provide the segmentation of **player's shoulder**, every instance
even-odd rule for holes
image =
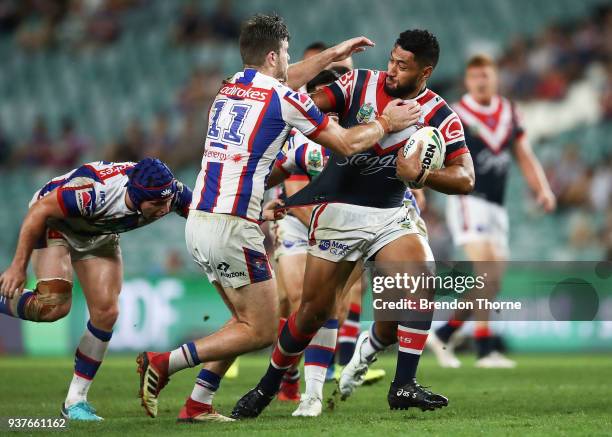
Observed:
[[[428,125],[438,127],[445,122],[449,120],[449,118],[458,117],[454,108],[441,96],[435,92],[429,89],[427,89],[419,95],[416,99],[421,106],[423,115]]]
[[[75,169],[71,172],[64,187],[70,187],[88,185],[92,186],[105,185],[110,181],[115,181],[121,179],[122,182],[127,176],[127,171],[135,165],[135,162],[121,162],[99,161],[95,161],[86,163]]]

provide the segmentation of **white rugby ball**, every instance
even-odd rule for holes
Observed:
[[[416,152],[418,143],[422,141],[423,145],[420,158],[423,167],[433,171],[443,167],[445,155],[445,142],[440,131],[436,127],[426,126],[418,130],[410,136],[404,147],[404,156],[408,157]]]

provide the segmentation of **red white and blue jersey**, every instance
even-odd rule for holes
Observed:
[[[287,149],[276,161],[275,166],[291,177],[298,177],[301,179],[311,180],[320,174],[327,163],[330,153],[326,148],[308,138],[295,129],[292,129],[287,141]]]
[[[514,104],[502,96],[494,96],[488,106],[480,105],[467,93],[453,107],[459,116],[465,128],[466,141],[473,158],[476,181],[474,190],[471,194],[481,197],[489,201],[502,205],[504,200],[507,178],[512,158],[512,149],[515,141],[525,134]]]
[[[247,69],[237,74],[221,88],[211,107],[202,166],[195,185],[191,209],[237,216],[260,222],[266,180],[292,126],[312,139],[328,124],[328,117],[321,112],[307,95],[295,92],[272,77],[260,73],[253,69]]]
[[[114,163],[110,162],[99,161],[85,164],[63,175],[53,179],[36,192],[30,204],[49,194],[56,195],[64,216],[60,219],[54,218],[48,220],[47,224],[49,228],[83,236],[95,236],[122,233],[151,223],[155,219],[147,219],[138,211],[133,211],[127,207],[125,199],[126,195],[128,178],[126,171],[134,167],[135,163],[131,162]],[[179,183],[179,190],[175,195],[170,208],[186,218],[191,198],[191,190]]]
[[[439,129],[445,141],[446,147],[445,163],[470,150],[466,147],[462,123],[458,116],[440,96],[428,89],[424,89],[415,99],[422,107],[422,116],[418,123],[403,130],[386,135],[372,148],[365,152],[343,157],[332,153],[327,166],[317,179],[288,200],[287,205],[301,205],[313,203],[338,202],[378,208],[393,208],[401,206],[406,192],[406,185],[396,177],[396,154],[398,149],[404,146],[411,135],[423,126],[433,126]],[[388,103],[394,99],[384,91],[386,72],[371,70],[354,70],[347,73],[335,82],[323,88],[332,105],[332,111],[339,114],[341,125],[346,128],[372,121],[383,112]]]

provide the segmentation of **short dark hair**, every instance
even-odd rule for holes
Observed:
[[[310,50],[323,51],[327,49],[328,47],[325,43],[321,41],[316,41],[318,42],[314,42],[309,45],[304,49],[304,53]]]
[[[267,54],[271,51],[280,52],[281,42],[290,38],[290,35],[286,25],[281,17],[275,14],[270,15],[258,14],[243,22],[239,40],[240,52],[244,65],[250,65],[259,66],[264,64]]]
[[[331,69],[323,70],[306,84],[306,89],[309,94],[315,91],[317,86],[329,84],[337,80],[340,76],[335,70]]]
[[[413,53],[416,61],[422,66],[431,66],[435,68],[439,58],[439,45],[436,37],[430,31],[418,29],[403,31],[396,40],[396,44],[404,50],[409,51]]]

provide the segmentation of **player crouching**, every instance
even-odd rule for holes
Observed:
[[[90,315],[90,320],[75,352],[74,375],[60,413],[67,419],[90,421],[103,420],[87,400],[87,393],[107,350],[119,312],[118,301],[122,283],[122,261],[118,234],[149,224],[172,211],[186,217],[192,194],[190,189],[176,180],[168,167],[158,159],[146,158],[137,163],[91,162],[50,181],[35,194],[21,228],[16,251],[11,265],[0,277],[0,312],[9,316],[37,322],[52,322],[66,316],[70,310],[74,269],[82,287]],[[27,267],[31,257],[38,283],[33,290],[24,289]]]

